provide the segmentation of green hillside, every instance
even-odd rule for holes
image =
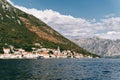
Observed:
[[[90,55],[92,54],[83,49],[78,46],[69,40],[64,37],[60,34],[54,30],[49,26],[43,22],[33,16],[26,13],[22,11],[17,9],[12,6],[5,0],[1,0],[0,3],[0,50],[2,53],[2,47],[6,46],[5,45],[5,44],[10,45],[12,45],[18,48],[23,48],[27,50],[28,50],[33,47],[35,43],[40,43],[42,47],[51,48],[58,48],[56,47],[60,46],[61,50],[67,50],[67,49],[78,52],[83,54]],[[94,55],[92,56],[96,56],[98,55]]]

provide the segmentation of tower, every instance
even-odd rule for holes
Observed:
[[[60,54],[61,53],[59,45],[57,49],[57,54]]]

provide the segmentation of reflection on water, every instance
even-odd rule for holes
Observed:
[[[116,59],[44,59],[40,60],[0,60],[0,80],[120,80],[120,60]]]

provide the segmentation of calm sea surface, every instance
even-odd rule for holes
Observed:
[[[0,60],[0,80],[120,80],[120,59],[43,59],[41,60]]]

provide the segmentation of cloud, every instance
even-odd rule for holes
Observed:
[[[109,35],[115,34],[119,34],[120,32],[110,31],[106,33]]]
[[[113,31],[109,31],[109,32],[101,34],[101,35],[98,34],[97,36],[101,37],[99,38],[111,39],[113,40],[120,39],[120,32]]]
[[[25,12],[33,15],[43,21],[49,25],[54,29],[63,35],[69,38],[73,38],[88,37],[98,36],[99,37],[111,39],[120,39],[120,17],[112,17],[115,15],[113,14],[108,15],[105,19],[101,19],[98,23],[95,19],[91,20],[87,20],[82,18],[76,18],[70,15],[63,15],[58,12],[51,10],[53,9],[40,10],[34,9],[36,8],[29,9],[21,6],[15,5],[9,0],[8,0],[12,5],[20,9]]]
[[[6,0],[11,4],[14,5],[10,0]]]
[[[106,15],[105,14],[105,18],[115,17],[117,15],[113,13],[110,14]]]

